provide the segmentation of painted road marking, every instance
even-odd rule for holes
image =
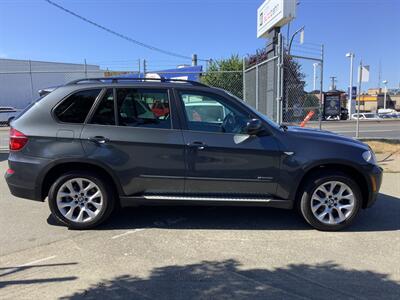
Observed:
[[[130,230],[124,233],[111,237],[111,239],[116,239],[130,234],[138,232],[145,230],[143,227],[142,229],[140,229]]]

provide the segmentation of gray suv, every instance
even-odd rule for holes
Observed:
[[[26,109],[11,125],[9,167],[5,176],[12,194],[18,197],[42,201],[47,198],[52,215],[62,223],[72,228],[83,229],[94,227],[106,220],[117,206],[156,204],[252,205],[290,209],[296,208],[310,225],[320,230],[339,230],[350,224],[361,208],[370,207],[376,199],[381,182],[382,172],[371,149],[359,141],[323,131],[277,125],[236,97],[223,90],[188,81],[114,78],[115,79],[96,78],[78,80],[57,88]]]

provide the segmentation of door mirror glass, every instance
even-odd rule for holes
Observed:
[[[263,128],[262,123],[259,119],[251,119],[251,120],[247,122],[246,130],[249,135],[256,135],[260,132],[261,132]]]

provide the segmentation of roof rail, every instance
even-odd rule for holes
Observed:
[[[188,83],[194,86],[210,87],[207,85],[196,81],[180,79],[166,78],[163,77],[159,78],[138,78],[116,77],[100,77],[98,78],[84,78],[75,80],[67,83],[66,85],[72,85],[81,83],[96,82],[103,83],[107,83],[111,81],[111,83],[118,83],[122,81],[127,82],[125,81],[150,82],[179,82]]]

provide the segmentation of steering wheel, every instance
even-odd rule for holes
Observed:
[[[237,122],[237,118],[234,114],[230,113],[226,115],[222,123],[221,128],[222,126],[222,131],[228,133],[236,133],[240,132],[240,125],[238,121]]]

